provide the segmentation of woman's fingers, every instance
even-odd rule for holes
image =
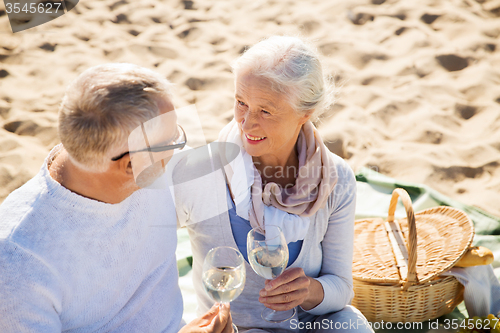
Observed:
[[[266,290],[269,291],[277,288],[282,285],[286,284],[300,277],[306,277],[304,272],[302,268],[290,268],[292,269],[285,270],[281,275],[276,278],[272,280],[266,280],[265,287]]]
[[[299,277],[285,284],[280,285],[270,290],[262,289],[259,295],[262,297],[274,296],[276,295],[287,294],[295,291],[305,289],[307,293],[307,290],[310,284],[309,278],[305,276],[299,276]]]
[[[293,268],[286,271],[274,280],[267,280],[265,288],[260,291],[259,301],[267,307],[279,311],[289,310],[303,303],[309,294],[309,289],[310,281],[301,268]]]
[[[309,294],[309,286],[310,282],[309,279],[301,268],[293,268],[286,271],[277,278],[271,281],[266,281],[266,288],[261,290],[260,293],[259,301],[267,307],[274,310],[281,311],[292,309],[298,305],[302,304]]]
[[[307,289],[300,289],[288,293],[265,297],[259,297],[259,301],[262,303],[269,304],[285,304],[295,302],[301,302],[298,304],[300,304],[304,301],[308,294]]]
[[[293,308],[301,304],[304,300],[307,293],[303,293],[302,291],[298,291],[284,295],[274,296],[267,298],[259,298],[262,304],[271,309],[279,311],[285,311]]]

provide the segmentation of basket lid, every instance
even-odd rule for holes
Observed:
[[[471,221],[465,213],[455,208],[442,206],[428,209],[414,215],[409,196],[403,189],[395,189],[391,201],[388,222],[380,218],[357,220],[355,224],[355,234],[353,264],[353,279],[374,283],[407,284],[425,283],[451,267],[463,256],[471,244],[474,234],[474,228]],[[388,224],[391,220],[395,222],[402,234],[400,247],[402,247],[403,257],[395,245],[394,238],[388,230]],[[393,219],[398,196],[402,197],[407,213],[407,217],[396,221]],[[412,241],[412,222],[414,237]],[[406,250],[409,255],[404,255]],[[416,274],[411,275],[414,270]],[[412,268],[412,259],[414,263]]]

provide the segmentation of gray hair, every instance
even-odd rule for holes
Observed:
[[[121,63],[115,63],[96,66],[88,69],[69,84],[59,110],[59,136],[62,143],[69,154],[71,161],[81,168],[93,172],[104,172],[109,168],[112,157],[124,152],[127,148],[127,139],[132,130],[141,124],[159,115],[160,111],[158,105],[160,99],[171,98],[170,88],[171,82],[151,70],[131,64]]]
[[[286,36],[273,36],[258,43],[249,49],[233,63],[233,70],[236,76],[241,73],[251,73],[265,78],[270,81],[275,92],[285,94],[291,107],[301,114],[312,112],[311,120],[316,120],[325,112],[334,101],[335,90],[334,86],[324,74],[319,57],[314,48],[299,38]]]

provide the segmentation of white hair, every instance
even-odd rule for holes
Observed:
[[[123,63],[114,63],[95,66],[85,71],[69,84],[59,110],[59,136],[72,161],[79,167],[92,172],[105,172],[109,167],[113,156],[123,153],[127,146],[127,139],[132,130],[141,124],[159,115],[160,111],[158,105],[160,99],[171,98],[170,88],[172,84],[160,75],[151,70],[136,65]]]
[[[334,86],[324,74],[319,57],[315,49],[299,38],[287,36],[274,36],[261,41],[249,49],[233,63],[233,70],[236,76],[242,73],[249,73],[260,76],[269,80],[274,91],[286,95],[290,106],[300,114],[311,114],[311,119],[316,120],[325,112],[334,101],[335,91]]]

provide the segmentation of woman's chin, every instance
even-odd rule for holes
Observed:
[[[244,144],[244,146],[246,153],[253,157],[258,157],[262,155],[263,155],[263,150],[256,147],[252,145]]]

